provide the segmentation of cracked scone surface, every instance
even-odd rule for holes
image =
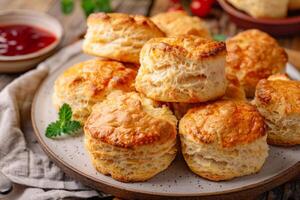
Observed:
[[[215,181],[228,180],[237,177],[247,175],[258,172],[263,165],[268,154],[268,146],[266,141],[266,137],[264,120],[255,107],[243,101],[231,100],[220,100],[209,104],[200,105],[199,107],[191,109],[179,122],[179,131],[182,148],[182,152],[187,164],[192,171],[202,177]]]
[[[268,138],[268,143],[271,144],[285,146],[290,146],[300,144],[300,82],[298,81],[289,80],[288,78],[283,75],[275,75],[260,81],[257,86],[255,96],[254,103],[257,107],[260,113],[265,117],[268,128],[267,130]]]
[[[168,38],[154,38],[148,41],[141,50],[140,59],[140,66],[136,80],[136,89],[148,97],[159,101],[168,102],[183,102],[188,103],[203,102],[217,98],[224,95],[226,89],[225,66],[225,56],[226,52],[225,43],[202,38],[194,36],[177,36]]]
[[[108,14],[102,13],[91,14],[88,18],[87,23],[88,28],[83,45],[83,51],[89,54],[102,57],[124,62],[139,63],[139,54],[142,47],[149,39],[156,37],[163,37],[164,34],[151,20],[144,16],[138,15],[131,15],[119,13],[112,13]]]
[[[182,11],[172,11],[174,12],[170,12],[160,13],[152,17],[151,18],[152,21],[165,33],[167,37],[181,35],[193,35],[206,38],[211,38],[211,36],[207,25],[204,20],[203,20],[198,17],[193,16],[189,16],[186,12]]]
[[[108,96],[106,100],[94,106],[93,110],[84,127],[85,139],[85,145],[90,154],[93,164],[98,171],[106,175],[111,175],[114,179],[125,182],[129,182],[146,181],[158,173],[166,169],[171,163],[175,157],[177,152],[176,145],[176,136],[177,132],[176,128],[177,120],[168,107],[164,106],[135,92],[126,93],[119,91],[115,91]]]
[[[93,59],[79,63],[65,70],[56,80],[54,86],[54,91],[52,101],[56,108],[59,109],[64,102],[71,106],[73,113],[73,118],[79,121],[83,124],[90,113],[93,105],[98,102],[103,100],[112,90],[135,91],[134,82],[136,74],[136,69],[126,67],[121,63],[113,61],[105,61],[98,59]]]
[[[226,73],[236,75],[245,90],[247,97],[251,98],[254,97],[255,88],[259,80],[267,78],[271,75],[281,72],[285,66],[287,62],[287,55],[283,48],[281,48],[274,38],[263,32],[255,29],[242,32],[231,38],[226,41],[227,52],[226,61]]]

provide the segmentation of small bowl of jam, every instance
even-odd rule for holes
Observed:
[[[63,35],[63,30],[61,24],[54,18],[46,14],[27,10],[9,10],[9,11],[0,11],[0,73],[6,73],[23,72],[35,66],[40,62],[52,54],[59,45]]]

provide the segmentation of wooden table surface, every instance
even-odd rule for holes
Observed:
[[[60,7],[60,0],[0,0],[0,10],[9,9],[26,9],[35,10],[40,12],[44,12],[56,17],[63,25],[65,36],[61,46],[65,46],[77,40],[85,32],[86,26],[86,19],[79,5],[81,1],[75,0],[76,4],[74,11],[69,15],[62,14]],[[166,10],[170,5],[169,0],[128,0],[124,1],[120,0],[113,0],[112,3],[114,11],[120,12],[144,14],[145,15],[153,15]],[[248,199],[273,200],[300,200],[300,179],[295,176],[295,179],[289,182],[263,194],[254,194]],[[219,34],[221,33],[230,36],[234,35],[241,30],[235,26],[235,24],[231,23],[226,13],[222,12],[219,8],[214,8],[212,12],[212,17],[207,18],[206,20],[209,25],[210,29],[213,34]],[[293,50],[300,51],[300,35],[296,36],[283,38],[277,38],[280,44],[284,47]],[[16,78],[21,74],[0,74],[0,90]],[[15,191],[16,195],[23,192],[26,187],[17,184]],[[292,57],[296,60],[300,58],[298,54],[293,54],[289,56]]]

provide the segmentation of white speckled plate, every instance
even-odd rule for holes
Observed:
[[[290,148],[270,147],[269,156],[262,170],[257,174],[234,179],[226,182],[214,182],[203,179],[195,175],[189,171],[180,154],[168,169],[146,182],[140,183],[122,183],[114,180],[108,176],[103,175],[99,173],[93,168],[88,155],[83,146],[83,139],[82,135],[75,137],[69,137],[62,139],[47,139],[44,134],[47,125],[57,118],[57,114],[52,105],[51,98],[54,82],[58,75],[75,63],[91,58],[81,53],[81,43],[79,42],[68,48],[71,52],[65,51],[58,53],[66,55],[56,55],[65,58],[61,60],[54,57],[48,62],[58,69],[51,73],[44,81],[37,92],[32,107],[32,122],[39,142],[45,151],[65,172],[92,187],[121,197],[130,198],[146,198],[151,199],[156,198],[187,197],[193,197],[212,198],[217,196],[225,198],[228,197],[257,194],[283,183],[297,174],[300,170],[300,146]],[[300,80],[300,75],[298,71],[289,64],[286,69],[290,76]]]

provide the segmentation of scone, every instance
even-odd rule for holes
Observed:
[[[211,38],[210,33],[208,27],[205,22],[198,17],[193,17],[188,15],[186,12],[182,11],[175,11],[171,12],[167,12],[158,14],[152,17],[151,18],[152,21],[165,33],[167,37],[181,35],[185,35],[185,34],[198,36],[200,37]]]
[[[147,98],[140,94],[135,92],[126,93],[117,91],[110,94],[103,102],[96,104],[84,127],[85,139],[85,145],[91,157],[93,164],[98,171],[106,175],[110,175],[115,179],[124,182],[129,182],[146,181],[168,167],[176,156],[176,136],[177,132],[176,127],[177,122],[176,118],[168,108],[167,106],[161,106],[156,102]]]
[[[226,89],[225,66],[225,57],[226,51],[224,43],[198,37],[185,35],[167,38],[154,38],[148,41],[141,50],[140,59],[140,66],[136,80],[136,89],[150,98],[164,102],[181,102],[188,103],[203,102],[217,98],[224,95]]]
[[[223,99],[229,99],[238,100],[247,101],[244,90],[240,84],[238,80],[235,76],[231,75],[226,75],[227,83],[228,83],[227,86],[225,94],[222,98]],[[198,106],[202,104],[200,103],[181,103],[171,102],[173,103],[168,103],[168,105],[171,109],[179,121],[187,112],[190,109]]]
[[[266,141],[266,137],[264,120],[255,107],[244,101],[224,100],[220,100],[213,103],[207,104],[191,109],[179,122],[179,132],[182,148],[182,152],[185,160],[190,169],[195,173],[204,178],[215,181],[228,180],[237,177],[247,175],[258,172],[263,165],[268,155],[268,146]]]
[[[289,0],[226,0],[230,3],[235,7],[243,11],[256,18],[281,18],[286,17],[287,13]]]
[[[69,104],[73,112],[73,118],[79,121],[83,124],[90,113],[93,105],[98,102],[103,100],[112,90],[135,91],[134,82],[137,70],[126,67],[121,63],[113,61],[105,61],[97,59],[90,60],[79,63],[67,69],[64,73],[59,76],[55,82],[53,97],[53,103],[57,109],[64,103]]]
[[[152,38],[157,37],[163,37],[164,33],[149,19],[143,16],[139,15],[132,15],[117,13],[112,13],[108,14],[102,13],[98,13],[89,15],[87,22],[88,28],[83,45],[83,51],[89,54],[102,57],[124,62],[139,63],[139,53],[141,49],[145,42]]]
[[[267,79],[261,80],[258,84],[256,90],[255,96],[254,103],[257,107],[260,113],[265,117],[268,128],[267,130],[268,138],[268,143],[270,144],[288,146],[300,144],[300,82],[290,80],[284,75],[278,76],[272,76]]]
[[[289,0],[288,9],[292,10],[296,10],[300,9],[300,0]]]
[[[259,80],[267,78],[271,75],[281,72],[285,66],[287,62],[287,55],[283,48],[280,47],[274,38],[263,32],[258,30],[253,29],[242,32],[231,38],[226,41],[227,52],[226,61],[226,73],[229,74],[236,75],[244,89],[247,97],[252,98],[255,92],[255,88]]]

